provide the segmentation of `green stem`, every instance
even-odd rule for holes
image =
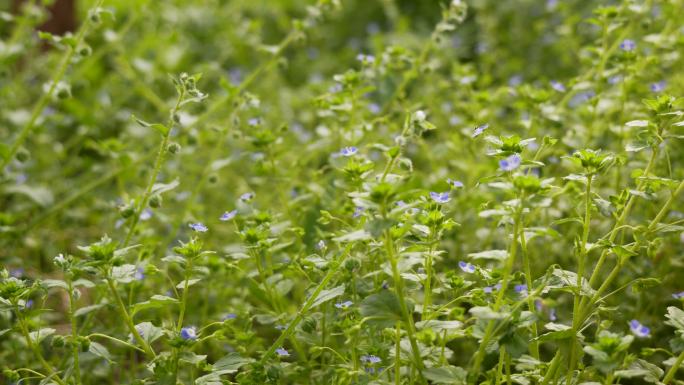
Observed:
[[[416,365],[420,373],[422,383],[426,383],[422,373],[424,367],[415,335],[415,326],[412,316],[409,312],[404,296],[404,286],[402,278],[398,268],[398,262],[395,253],[394,243],[389,230],[385,230],[385,245],[388,258],[391,266],[395,289],[401,312],[407,327],[407,333]]]
[[[680,366],[684,360],[684,352],[682,352],[678,357],[673,365],[667,373],[664,379],[663,378],[663,383],[667,385],[674,379],[674,377]]]
[[[37,120],[52,97],[56,89],[58,84],[64,76],[71,60],[76,50],[81,44],[84,39],[85,35],[90,27],[90,22],[86,21],[76,35],[74,45],[69,45],[60,63],[51,79],[51,83],[48,91],[42,94],[36,103],[28,120],[21,130],[19,134],[6,155],[0,162],[0,170],[4,169],[7,164],[11,161],[15,154],[30,134]],[[100,7],[104,0],[99,0],[93,9]]]
[[[346,258],[351,247],[352,246],[348,246],[344,253],[338,259],[332,263],[327,273],[308,299],[288,326],[278,338],[262,356],[260,363],[263,365],[266,361],[283,343],[294,331],[297,326],[304,316],[310,309],[318,297],[322,290],[326,287],[328,283],[337,273],[342,263]]]
[[[171,111],[169,122],[167,125],[167,131],[163,136],[157,154],[152,175],[151,175],[141,201],[134,213],[130,227],[122,247],[123,248],[128,246],[134,233],[136,227],[139,222],[140,216],[142,212],[145,208],[152,194],[152,190],[158,175],[161,170],[165,155],[167,150],[170,134],[174,125],[174,117],[179,110],[182,100],[183,102],[185,91],[180,91],[175,105]]]
[[[521,225],[524,196],[521,196],[514,220],[513,238],[510,246],[508,259],[502,276],[501,287],[498,292],[496,301],[494,305],[494,311],[498,311],[502,303],[509,283],[516,257],[518,243],[517,239],[519,234]],[[483,339],[480,344],[477,352],[475,356],[472,368],[474,373],[479,373],[481,365],[485,355],[486,348],[491,338],[495,325],[495,321],[493,320],[488,323]],[[531,290],[530,286],[527,290]]]
[[[561,353],[559,349],[554,356],[546,373],[541,384],[542,385],[547,385],[555,375],[558,370],[559,367],[561,362]]]
[[[575,336],[580,326],[580,293],[584,276],[585,266],[585,262],[587,254],[587,246],[591,217],[591,185],[593,178],[592,174],[587,175],[585,198],[585,215],[583,225],[582,237],[580,243],[580,249],[578,255],[578,268],[576,286],[576,292],[574,296],[573,311],[573,319],[572,326]],[[572,343],[570,360],[566,377],[566,384],[571,385],[572,375],[578,360],[578,353],[577,349],[579,344],[577,340],[573,338]]]
[[[67,281],[69,293],[68,292],[69,302],[69,306],[68,315],[71,327],[72,341],[72,349],[74,373],[75,381],[75,385],[80,385],[82,381],[81,376],[79,360],[79,348],[76,343],[77,342],[78,332],[76,318],[74,315],[75,303],[75,299],[73,293],[74,290],[72,281],[70,277]]]
[[[15,309],[18,321],[19,327],[21,332],[24,337],[28,347],[33,352],[35,356],[46,371],[48,373],[48,377],[52,378],[60,385],[67,385],[58,375],[55,370],[45,359],[37,346],[33,342],[28,331],[28,328],[26,324],[26,321],[18,306],[15,303]]]
[[[431,235],[430,233],[429,245],[425,264],[426,274],[426,278],[424,286],[424,296],[423,307],[421,316],[421,320],[425,320],[428,319],[430,312],[429,308],[430,308],[432,301],[431,293],[432,295],[431,287],[433,272],[432,266],[433,262],[433,235],[436,230],[435,228],[430,229]]]
[[[531,290],[533,283],[530,264],[530,260],[527,248],[525,232],[523,224],[520,234],[521,252],[523,261],[525,278],[528,289]],[[538,335],[538,330],[537,323],[535,322],[531,325],[532,331],[532,339],[530,342],[530,351],[533,357],[538,360],[540,359],[539,350],[539,344],[536,339]],[[533,296],[527,296],[528,311],[535,312],[535,309]]]
[[[395,326],[395,360],[394,365],[395,385],[401,385],[401,376],[400,372],[401,366],[401,350],[400,346],[401,336],[401,324],[398,320]]]
[[[129,314],[123,301],[116,288],[114,281],[110,277],[106,277],[105,280],[117,304],[120,315],[123,319],[125,323],[133,337],[136,341],[143,349],[145,353],[148,357],[152,358],[156,357],[156,355],[150,346],[142,337],[136,329],[132,319]]]

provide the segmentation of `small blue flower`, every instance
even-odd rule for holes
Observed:
[[[181,329],[180,336],[185,340],[195,340],[197,339],[197,335],[196,330],[194,327],[185,327]]]
[[[514,290],[522,296],[527,296],[528,292],[528,288],[526,284],[518,284],[520,285],[515,285]]]
[[[343,156],[348,157],[350,157],[354,155],[358,152],[358,148],[353,146],[349,146],[351,147],[345,147],[340,150],[340,154]]]
[[[140,220],[145,221],[149,220],[152,216],[152,212],[150,209],[146,209],[140,214],[139,218]]]
[[[613,85],[617,84],[621,82],[623,78],[619,75],[615,75],[608,78],[608,80],[609,84]]]
[[[382,109],[381,108],[379,104],[375,103],[370,103],[368,106],[368,110],[372,113],[370,114],[376,115],[380,113]]]
[[[447,203],[450,201],[449,193],[447,192],[442,193],[434,192],[430,192],[430,196],[432,200],[440,204]]]
[[[560,82],[553,80],[550,82],[551,87],[558,92],[564,92],[566,91],[566,87]]]
[[[486,293],[492,293],[493,291],[497,291],[500,289],[501,289],[502,284],[500,283],[495,284],[497,285],[489,286],[486,287],[482,290]]]
[[[519,167],[521,163],[521,159],[520,155],[516,154],[512,155],[499,161],[499,165],[501,170],[506,171],[512,171]]]
[[[626,39],[621,42],[619,46],[623,51],[630,52],[635,50],[636,48],[636,44],[633,40],[629,39]]]
[[[376,58],[372,55],[358,54],[356,58],[359,62],[360,61],[365,64],[366,63],[370,64],[374,63],[375,59]]]
[[[672,296],[674,299],[683,299],[684,297],[684,291],[677,293],[673,293]]]
[[[361,216],[363,213],[365,209],[363,207],[357,206],[352,216],[353,218],[357,218]]]
[[[235,319],[237,318],[237,314],[233,313],[227,313],[222,317],[222,321],[230,320],[231,319]]]
[[[463,261],[459,261],[458,265],[461,270],[467,273],[474,273],[476,269],[475,266],[470,263],[465,262]]]
[[[237,214],[237,210],[233,210],[231,211],[226,211],[219,219],[222,221],[227,221],[231,220],[236,217]]]
[[[248,121],[248,125],[253,127],[256,126],[260,125],[261,121],[260,118],[256,117],[254,118],[250,118]]]
[[[453,180],[449,178],[447,178],[446,182],[451,186],[454,188],[460,188],[464,187],[464,185],[461,181],[455,180]]]
[[[34,303],[35,302],[31,299],[28,299],[25,303],[25,308],[27,309],[31,309],[33,307]]]
[[[248,192],[249,193],[245,193],[240,196],[240,200],[244,202],[246,202],[252,200],[254,197],[254,193]]]
[[[326,244],[324,240],[319,240],[316,245],[316,248],[319,250],[324,250],[326,248]]]
[[[144,279],[145,278],[144,269],[145,268],[139,267],[136,270],[134,277],[136,280],[140,281]]]
[[[290,356],[289,352],[285,349],[281,347],[277,349],[276,348],[275,352],[278,356],[285,357],[286,357]]]
[[[396,206],[401,207],[407,206],[406,205],[406,203],[402,200],[400,200],[396,202]]]
[[[535,307],[537,312],[542,312],[543,308],[543,304],[542,300],[538,299],[535,302]]]
[[[661,81],[650,84],[650,86],[649,87],[651,91],[655,93],[658,93],[663,92],[667,85],[667,82],[663,80]]]
[[[203,224],[199,222],[195,223],[190,223],[189,226],[191,229],[197,232],[204,232],[208,231],[208,228]]]
[[[380,363],[382,360],[378,357],[374,355],[364,355],[360,357],[360,359],[362,362],[366,362],[370,364],[373,364]]]
[[[630,329],[632,333],[638,337],[643,338],[649,337],[650,335],[650,328],[647,327],[641,324],[639,321],[635,320],[631,320],[629,323]]]
[[[472,134],[472,138],[474,138],[480,135],[486,130],[488,129],[489,125],[490,124],[486,123],[477,127],[476,127]]]
[[[351,301],[343,301],[345,302],[340,302],[335,304],[334,306],[339,309],[346,309],[350,307],[354,303]]]
[[[555,308],[551,308],[549,311],[549,320],[552,321],[556,321],[557,319],[556,313],[556,309]]]

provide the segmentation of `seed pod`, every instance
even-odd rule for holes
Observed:
[[[18,162],[23,163],[29,160],[30,158],[30,153],[24,148],[20,148],[17,152],[15,156]]]
[[[161,207],[162,203],[162,197],[158,194],[156,194],[152,196],[149,201],[149,206],[153,208],[157,208]]]
[[[167,150],[172,154],[176,154],[181,151],[181,146],[177,143],[175,142],[168,144]]]

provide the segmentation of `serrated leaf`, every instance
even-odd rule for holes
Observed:
[[[311,306],[312,308],[317,306],[323,303],[340,296],[344,294],[345,290],[345,285],[341,285],[334,288],[327,290],[322,290],[319,294],[316,299]]]
[[[162,183],[157,183],[153,185],[151,192],[153,194],[161,194],[167,192],[176,188],[180,184],[179,179],[180,178],[176,178],[175,180],[171,182],[166,184]]]
[[[89,349],[88,351],[93,354],[99,357],[103,358],[109,362],[113,362],[111,355],[106,347],[94,341],[91,341],[90,344]]]
[[[370,318],[369,322],[375,324],[391,327],[398,321],[402,321],[403,319],[401,312],[401,308],[398,299],[394,293],[388,290],[384,290],[378,293],[373,294],[365,298],[360,305],[360,312],[363,317]]]
[[[135,278],[137,269],[135,265],[129,264],[125,264],[120,266],[116,266],[112,268],[111,278],[120,283],[129,283],[136,279]]]
[[[211,369],[214,374],[229,374],[237,372],[239,368],[249,363],[254,362],[254,359],[247,357],[242,357],[239,353],[233,352],[225,356],[212,365],[212,369]]]
[[[505,260],[508,256],[508,252],[505,250],[489,250],[481,252],[473,253],[468,254],[468,257],[474,259],[483,259],[496,260],[500,261]]]
[[[51,328],[43,328],[37,331],[31,332],[30,331],[29,336],[30,338],[33,343],[38,344],[47,337],[55,333],[56,331],[55,329]]]
[[[430,380],[433,384],[451,384],[458,385],[466,383],[467,372],[461,367],[449,366],[444,366],[442,367],[437,367],[427,368],[422,372],[426,379]]]
[[[131,312],[131,316],[133,316],[140,311],[145,309],[156,308],[164,307],[164,306],[177,304],[179,301],[175,298],[170,297],[162,295],[154,295],[147,301],[141,302],[134,305]]]

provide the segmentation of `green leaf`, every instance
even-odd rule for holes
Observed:
[[[339,236],[332,239],[336,242],[342,243],[359,241],[363,241],[372,239],[371,234],[365,230],[361,229],[363,230],[359,230]]]
[[[112,363],[113,361],[111,356],[107,348],[104,346],[96,342],[92,341],[91,340],[89,348],[89,352],[99,357],[103,358],[109,362]]]
[[[140,311],[145,309],[154,308],[160,308],[165,306],[178,304],[179,301],[176,299],[171,297],[160,295],[153,295],[150,300],[138,303],[134,305],[131,311],[131,316],[133,316]]]
[[[474,259],[485,259],[502,261],[506,259],[509,253],[505,250],[488,250],[483,252],[472,253],[468,254],[468,257]]]
[[[323,290],[321,291],[312,305],[311,308],[313,308],[323,303],[340,296],[344,294],[345,290],[345,285],[341,285],[334,288],[327,290]]]
[[[45,207],[50,206],[54,202],[54,198],[52,192],[48,189],[44,187],[35,186],[31,186],[24,184],[16,185],[9,186],[5,188],[5,192],[9,194],[17,194],[24,195],[40,206]]]
[[[571,327],[566,325],[554,323],[546,323],[545,328],[552,331],[539,336],[536,340],[543,342],[544,341],[559,340],[571,338],[576,334]]]
[[[132,117],[137,123],[143,127],[150,128],[152,128],[156,130],[165,136],[169,133],[170,130],[171,129],[162,124],[156,123],[149,123],[137,118],[133,115]]]
[[[661,368],[642,359],[636,359],[627,370],[619,370],[615,372],[615,377],[620,378],[631,378],[638,377],[643,378],[644,381],[652,383],[658,383],[664,372]]]
[[[370,318],[369,322],[375,324],[387,327],[391,327],[398,321],[402,321],[403,319],[400,306],[399,301],[395,294],[387,289],[364,298],[360,305],[360,312],[363,317]]]
[[[459,321],[455,320],[450,321],[434,320],[429,320],[425,321],[421,321],[416,323],[416,328],[420,330],[425,329],[431,329],[437,333],[441,333],[445,331],[449,332],[449,331],[462,329],[463,323]]]
[[[489,307],[483,306],[477,306],[470,309],[469,308],[469,312],[475,317],[481,320],[500,320],[505,318],[511,313],[505,312],[499,312],[495,311]]]
[[[43,328],[37,331],[31,332],[30,331],[29,336],[30,338],[33,343],[38,344],[47,337],[55,333],[56,331],[55,329],[51,328]]]
[[[423,371],[423,375],[434,384],[465,384],[467,372],[463,368],[459,367],[451,366],[444,366],[442,367],[436,367],[428,368]]]
[[[254,359],[247,357],[242,357],[239,353],[233,352],[220,359],[212,365],[212,372],[216,374],[229,374],[237,372],[239,368],[249,363],[254,362]]]
[[[137,269],[135,265],[129,264],[125,264],[120,266],[116,266],[112,268],[111,278],[120,283],[129,283],[135,280],[135,276]]]
[[[96,305],[91,305],[83,307],[78,309],[74,312],[74,316],[78,317],[81,316],[85,315],[91,312],[99,309],[107,305],[105,304],[94,304]]]
[[[141,335],[144,341],[150,344],[161,337],[162,337],[163,333],[162,329],[156,326],[150,322],[143,322],[136,325],[136,329]]]
[[[179,186],[180,182],[179,183],[179,178],[176,178],[175,180],[171,182],[166,184],[162,183],[157,183],[153,185],[151,192],[151,194],[161,194],[169,191],[174,189]]]

